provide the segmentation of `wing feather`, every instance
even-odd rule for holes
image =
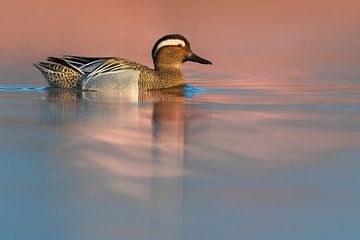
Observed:
[[[49,57],[48,60],[55,63],[68,67],[78,72],[87,77],[95,76],[95,75],[121,71],[130,69],[137,70],[148,68],[135,62],[120,58],[108,57],[86,57],[78,56],[66,55],[61,57]]]
[[[110,72],[114,72],[131,69],[138,70],[139,70],[145,66],[143,66],[134,62],[131,62],[127,60],[123,59],[115,58],[111,58],[106,61],[101,65],[99,66],[87,76],[93,76],[99,74],[109,73]]]

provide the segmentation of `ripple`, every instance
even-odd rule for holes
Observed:
[[[48,87],[42,86],[0,86],[0,92],[42,92],[48,89]]]
[[[186,97],[192,97],[202,94],[208,93],[209,91],[208,89],[200,87],[193,86],[191,85],[187,85],[187,83],[183,91],[183,92]]]

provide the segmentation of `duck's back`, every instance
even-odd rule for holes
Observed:
[[[42,71],[44,76],[52,83],[57,83],[50,86],[55,87],[61,87],[72,88],[77,87],[83,90],[100,91],[108,91],[139,90],[140,74],[144,75],[154,75],[154,71],[138,63],[130,61],[126,59],[109,57],[103,58],[82,57],[76,56],[66,56],[61,58],[55,57],[51,57],[47,59],[52,62],[52,64],[42,63],[38,68]],[[69,83],[70,74],[76,75],[77,79],[77,82],[71,85]],[[56,66],[60,69],[57,73],[57,68],[49,68],[48,65],[52,65]],[[49,75],[49,71],[55,72]],[[57,77],[54,81],[53,76]],[[62,69],[69,70],[66,72]],[[47,69],[43,70],[45,66]]]

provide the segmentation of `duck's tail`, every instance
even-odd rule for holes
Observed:
[[[41,62],[33,65],[40,71],[47,81],[50,87],[65,88],[79,88],[83,77],[85,73],[80,69],[67,62],[65,59],[59,58],[50,57],[46,59],[52,63],[45,62]]]

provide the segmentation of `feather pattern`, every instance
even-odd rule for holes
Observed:
[[[48,83],[51,87],[68,88],[76,88],[80,86],[80,83],[83,76],[80,72],[71,68],[58,63],[53,63],[41,62],[33,65],[37,68],[38,68],[48,82]]]
[[[148,72],[153,71],[148,68],[139,64],[122,58],[102,57],[103,58],[93,57],[67,56],[62,57],[50,57],[46,59],[51,63],[45,63],[43,62],[36,65],[39,70],[41,71],[52,87],[61,87],[72,88],[80,86],[85,90],[99,90],[104,89],[111,90],[131,88],[138,87],[139,75],[142,71]],[[130,74],[132,70],[135,74]]]
[[[90,78],[90,76],[94,76],[98,74],[102,74],[112,72],[116,72],[126,70],[136,70],[140,71],[148,68],[139,64],[125,59],[117,58],[111,58],[107,60],[104,63],[99,66],[88,75]]]
[[[142,91],[163,89],[181,86],[186,82],[179,66],[186,61],[198,62],[204,64],[211,64],[211,62],[198,56],[191,51],[189,43],[184,36],[177,34],[169,34],[159,39],[155,44],[152,50],[154,69],[151,69],[143,65],[122,58],[106,57],[85,57],[81,56],[67,55],[60,57],[49,57],[47,62],[41,62],[35,65],[45,77],[51,87],[72,88],[76,88],[86,90],[107,91],[132,90],[136,89]]]

